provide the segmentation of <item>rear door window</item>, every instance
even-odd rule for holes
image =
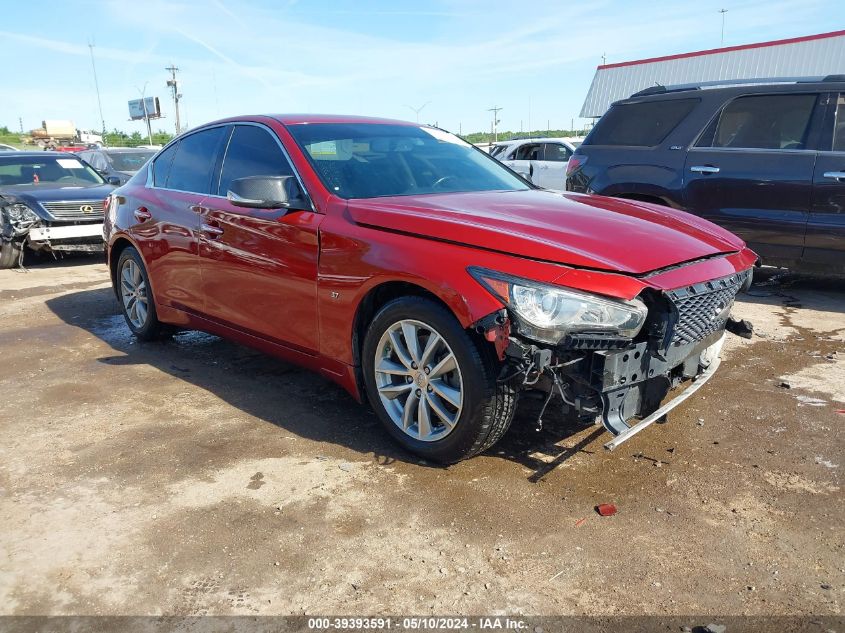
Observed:
[[[181,139],[171,165],[166,187],[170,189],[201,194],[206,194],[210,192],[212,172],[218,156],[217,152],[227,128],[223,127],[216,127],[193,133]]]
[[[785,149],[798,150],[806,148],[808,130],[817,98],[817,94],[790,94],[788,95],[760,95],[739,97],[727,105],[723,110],[715,127],[712,138],[706,133],[699,145],[722,148],[773,149]]]
[[[568,147],[558,143],[547,143],[545,146],[545,160],[555,162],[567,162],[572,154]]]
[[[597,123],[589,138],[589,145],[631,146],[652,147],[659,145],[687,116],[699,101],[698,99],[668,99],[655,101],[614,105]]]
[[[216,189],[217,195],[226,196],[233,180],[251,176],[293,176],[293,169],[276,140],[268,131],[256,126],[246,125],[239,125],[235,127],[225,155],[219,184]]]
[[[513,160],[542,160],[542,144],[526,144],[519,147],[514,154]]]
[[[834,135],[832,147],[833,151],[845,152],[845,94],[839,94],[837,101],[837,107],[835,116],[834,131]]]

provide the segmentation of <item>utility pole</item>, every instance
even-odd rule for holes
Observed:
[[[601,57],[602,57],[602,65],[606,65],[607,60],[606,53],[603,53]]]
[[[19,117],[19,122],[20,130],[21,134],[24,134],[24,129],[22,121],[22,117]]]
[[[104,120],[102,108],[96,68],[93,50],[94,46],[93,41],[89,41],[88,45],[90,53],[92,66],[99,112],[101,120],[102,132],[104,136],[106,133],[106,128]]]
[[[500,121],[498,119],[498,112],[502,110],[502,107],[495,106],[487,110],[493,112],[492,125],[493,143],[497,142],[497,126]]]
[[[528,100],[528,132],[529,136],[530,136],[532,132],[531,117],[531,98],[529,95]]]
[[[178,82],[176,78],[176,73],[180,70],[171,62],[171,66],[164,68],[171,73],[171,79],[167,80],[166,84],[172,91],[172,97],[174,102],[175,114],[175,127],[177,137],[181,132],[181,128],[179,108],[179,101],[182,97],[182,93],[179,93]]]
[[[431,103],[431,101],[428,101],[421,106],[417,108],[413,106],[405,104],[410,109],[415,112],[416,118],[416,122],[419,123],[419,117],[420,113],[425,107]]]
[[[721,46],[724,46],[725,24],[727,9],[722,8],[722,9],[718,10],[722,17],[721,26]]]

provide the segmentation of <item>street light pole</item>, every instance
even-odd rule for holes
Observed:
[[[718,10],[722,17],[721,28],[721,46],[724,46],[725,23],[727,10],[727,9],[721,8],[723,9]]]
[[[96,92],[99,112],[101,120],[102,130],[104,137],[106,133],[106,128],[103,115],[97,74],[93,50],[94,46],[93,42],[89,42],[88,45],[90,53]]]
[[[141,94],[142,100],[142,105],[144,114],[144,118],[148,134],[148,140],[150,145],[153,144],[152,140],[150,120],[145,97],[145,93],[148,82],[145,82],[143,90],[136,88]]]

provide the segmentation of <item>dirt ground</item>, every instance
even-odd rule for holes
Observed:
[[[313,374],[209,335],[186,332],[165,343],[140,344],[128,334],[100,259],[85,257],[0,275],[0,614],[384,614],[397,613],[841,615],[845,586],[845,507],[841,482],[845,459],[845,283],[768,273],[734,311],[754,322],[757,334],[751,341],[731,339],[717,377],[669,416],[611,454],[601,448],[610,436],[600,427],[572,428],[552,417],[538,433],[526,412],[492,452],[446,469],[422,462],[391,444],[372,413],[331,383]],[[618,514],[602,518],[592,508],[603,501],[617,504]]]

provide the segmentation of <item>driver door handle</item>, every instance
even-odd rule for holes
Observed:
[[[824,172],[823,176],[830,179],[841,180],[845,179],[845,171],[830,171],[828,172]]]
[[[720,168],[715,166],[707,165],[701,166],[691,166],[690,171],[695,173],[710,174],[715,174],[720,172]]]

